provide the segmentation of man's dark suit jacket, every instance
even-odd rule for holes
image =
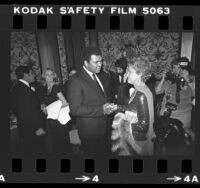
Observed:
[[[117,74],[111,73],[111,81],[110,85],[111,89],[111,100],[114,101],[116,100],[117,104],[122,105],[128,104],[129,98],[130,98],[129,94],[129,90],[132,86],[132,85],[126,82],[124,83],[122,82],[121,84],[119,78],[119,74]],[[117,95],[117,100],[115,99],[115,95]]]
[[[45,126],[43,113],[40,108],[40,104],[37,96],[36,93],[23,83],[19,81],[18,81],[14,87],[11,94],[11,100],[13,107],[14,113],[16,114],[18,123],[19,135],[24,138],[30,138],[37,135],[34,132],[40,128],[44,128]]]
[[[82,68],[79,72],[70,78],[67,85],[67,99],[69,103],[71,114],[76,117],[76,123],[78,128],[79,134],[81,138],[96,138],[104,136],[106,132],[107,120],[107,116],[103,114],[103,104],[104,104],[109,101],[108,100],[108,89],[101,76],[98,76],[104,88],[104,96],[96,84],[94,80],[90,77],[86,71]]]

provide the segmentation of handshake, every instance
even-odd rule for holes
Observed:
[[[108,115],[112,113],[118,109],[116,108],[118,108],[116,104],[112,103],[105,103],[103,106],[103,113]]]

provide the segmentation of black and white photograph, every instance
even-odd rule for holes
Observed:
[[[195,47],[193,42],[194,36],[193,32],[99,32],[95,31],[87,32],[70,32],[59,31],[55,32],[43,31],[32,32],[24,31],[22,32],[11,32],[11,48],[10,53],[11,57],[10,72],[11,83],[10,92],[11,107],[10,112],[10,126],[12,155],[17,156],[35,155],[60,156],[82,155],[87,156],[123,156],[194,155],[195,125],[193,116],[195,109]]]
[[[0,5],[0,31],[1,87],[2,99],[0,111],[3,120],[0,124],[0,183],[57,183],[130,184],[136,183],[143,184],[149,183],[164,184],[198,184],[200,179],[199,120],[198,86],[200,53],[200,6],[142,5],[73,5],[69,3],[60,5],[36,4],[30,5],[26,4]]]

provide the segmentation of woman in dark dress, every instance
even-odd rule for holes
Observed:
[[[111,139],[113,140],[113,144],[112,151],[114,152],[118,152],[118,155],[141,155],[146,156],[153,155],[153,144],[152,140],[155,135],[153,130],[154,114],[153,97],[151,92],[145,83],[146,80],[149,75],[149,63],[146,59],[142,58],[138,58],[135,60],[130,61],[125,75],[129,83],[133,85],[135,89],[131,95],[129,100],[128,105],[118,105],[118,112],[115,116],[112,127],[113,127],[112,135]]]
[[[50,152],[54,155],[58,155],[67,154],[71,151],[69,141],[69,137],[67,127],[66,125],[62,125],[58,120],[48,119],[47,122],[49,136],[50,148]],[[45,84],[43,92],[42,101],[41,107],[44,113],[48,113],[46,111],[46,106],[47,106],[56,101],[59,100],[62,102],[62,107],[64,107],[68,106],[68,104],[64,96],[62,91],[62,87],[59,82],[56,74],[52,69],[48,68],[43,72],[42,76],[45,80]]]

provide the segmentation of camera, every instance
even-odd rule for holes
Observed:
[[[185,85],[186,81],[180,74],[177,75],[172,72],[167,72],[166,75],[165,80],[169,80],[172,84],[175,83],[178,85],[176,86],[180,88],[181,85],[183,87]],[[191,66],[188,58],[186,57],[182,57],[175,59],[172,63],[172,68],[174,65],[178,65],[179,66],[181,70],[186,70],[190,73],[192,70],[191,71]]]
[[[177,105],[169,102],[168,101],[165,105],[166,110],[163,115],[163,116],[167,118],[168,116],[168,119],[171,115],[172,111],[178,110],[177,109]]]
[[[171,82],[172,84],[175,83],[179,86],[183,86],[182,87],[184,86],[186,81],[185,80],[184,78],[179,76],[180,75],[176,75],[170,72],[167,72],[166,75],[165,79],[167,82],[167,80]]]
[[[174,74],[170,72],[167,72],[166,75],[165,79],[166,81],[170,81],[170,82],[174,83],[178,81],[178,76],[177,76]]]

